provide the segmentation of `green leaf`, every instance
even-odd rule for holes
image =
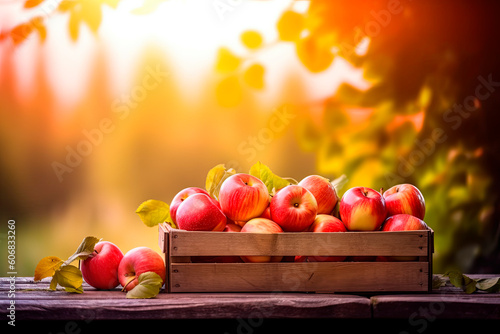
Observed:
[[[156,296],[159,292],[163,284],[163,280],[157,273],[153,272],[146,272],[139,275],[138,280],[138,284],[131,290],[126,294],[126,298],[152,298]]]
[[[345,174],[341,175],[341,176],[330,182],[334,187],[336,191],[337,195],[338,195],[340,191],[349,180]]]
[[[476,290],[476,283],[477,283],[475,279],[472,279],[465,275],[463,275],[464,280],[464,284],[463,289],[465,292],[469,294],[475,292]]]
[[[83,281],[81,270],[76,267],[72,265],[64,265],[59,268],[54,274],[53,281],[56,280],[57,284],[65,288],[66,291],[71,292],[82,293],[83,291],[82,285]],[[56,290],[54,286],[52,281],[50,287],[52,290]]]
[[[270,169],[270,168],[260,162],[258,162],[250,168],[249,174],[254,176],[262,180],[268,189],[269,192],[272,196],[277,191],[285,187],[286,186],[291,184],[289,181],[274,174]]]
[[[174,228],[178,228],[177,227],[170,216],[170,208],[168,204],[162,201],[156,200],[151,199],[141,203],[136,212],[144,224],[149,227],[153,227],[161,223],[166,222]]]
[[[482,279],[478,279],[476,284],[476,288],[480,290],[492,293],[496,292],[500,292],[500,277],[493,277],[495,278]]]
[[[232,175],[236,174],[236,172],[233,168],[227,169],[224,164],[219,164],[210,170],[207,175],[205,184],[205,188],[211,197],[218,199],[220,188],[225,179],[226,179]]]
[[[92,236],[88,236],[83,239],[83,240],[74,254],[67,259],[64,263],[64,265],[68,265],[77,259],[84,260],[90,255],[94,252],[94,248],[96,243],[100,241],[101,240],[97,238]]]
[[[457,270],[451,270],[447,272],[443,275],[449,277],[450,281],[450,283],[454,285],[455,287],[462,288],[464,281],[463,274]]]

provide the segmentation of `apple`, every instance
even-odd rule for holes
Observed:
[[[397,214],[387,218],[383,224],[381,230],[384,231],[398,231],[421,230],[427,230],[428,228],[427,224],[422,220],[414,216],[407,214]],[[415,256],[394,256],[390,257],[386,256],[379,256],[376,261],[414,261],[419,258]]]
[[[318,207],[315,197],[310,191],[303,187],[298,185],[288,185],[280,190],[272,199],[270,206],[271,219],[280,226],[285,232],[292,232],[303,231],[309,227],[313,222],[316,216]]]
[[[240,232],[242,228],[240,225],[233,223],[227,223],[223,231],[224,232]]]
[[[387,217],[389,217],[398,214],[410,214],[420,219],[424,219],[425,213],[425,201],[422,194],[418,188],[411,184],[401,184],[392,187],[382,193],[386,203],[387,213]]]
[[[309,190],[314,196],[317,202],[318,206],[318,214],[330,214],[333,210],[338,201],[338,197],[336,191],[334,187],[328,179],[318,175],[309,175],[300,181],[298,185],[303,187]]]
[[[318,214],[315,219],[313,223],[309,229],[309,231],[314,232],[346,232],[346,229],[342,221],[335,217],[331,215],[323,214]],[[338,262],[346,260],[346,256],[308,256],[308,262],[325,262],[327,261],[332,262]]]
[[[209,193],[205,190],[201,188],[195,187],[188,187],[178,192],[174,197],[170,205],[170,215],[173,221],[173,222],[177,224],[176,219],[176,213],[178,208],[183,201],[191,195],[198,193],[203,193],[207,195],[209,195]]]
[[[129,291],[135,287],[138,283],[138,278],[142,273],[149,272],[154,272],[160,276],[164,284],[166,277],[166,268],[162,257],[158,253],[147,247],[137,247],[127,252],[123,257],[118,268],[118,278],[120,283],[125,291]]]
[[[240,233],[248,232],[259,233],[282,233],[283,231],[281,227],[277,224],[271,220],[266,218],[255,218],[248,221],[242,228]],[[281,256],[240,256],[244,262],[280,262],[283,257]]]
[[[269,204],[269,193],[267,187],[261,180],[254,176],[240,172],[229,177],[222,183],[219,193],[219,201],[223,213],[231,220],[235,222],[245,222],[262,214]]]
[[[114,288],[119,285],[118,274],[118,268],[123,256],[122,251],[114,243],[107,241],[101,241],[95,244],[93,255],[92,253],[88,258],[81,262],[81,270],[83,278],[88,284],[97,289],[109,290]]]
[[[177,225],[179,229],[191,231],[221,231],[225,228],[227,220],[226,217],[218,206],[216,200],[205,194],[201,193],[197,193],[189,196],[179,205],[176,215]]]
[[[268,205],[268,206],[264,211],[259,217],[264,218],[271,219],[270,209],[270,205]]]
[[[418,230],[427,230],[429,229],[426,223],[421,219],[409,214],[398,214],[391,216],[386,219],[382,226],[382,231],[397,231]]]
[[[347,229],[351,231],[373,231],[378,230],[384,221],[387,215],[387,211],[385,205],[385,201],[383,197],[379,192],[367,187],[354,187],[345,192],[340,202],[339,210],[341,219]]]

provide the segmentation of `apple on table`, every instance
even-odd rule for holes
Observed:
[[[130,250],[123,256],[118,268],[118,278],[120,283],[125,291],[131,291],[138,283],[138,277],[143,273],[150,272],[154,272],[161,277],[163,283],[165,283],[166,275],[166,268],[162,257],[156,252],[150,248],[142,246],[143,247],[137,247]]]
[[[81,262],[81,270],[83,278],[88,284],[97,289],[107,290],[115,288],[119,285],[118,270],[119,265],[124,255],[117,245],[108,241],[100,241],[94,245],[94,252],[88,258]]]

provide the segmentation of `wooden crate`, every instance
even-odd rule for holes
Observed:
[[[321,233],[306,232],[290,233],[242,233],[186,231],[172,228],[166,223],[159,225],[159,246],[165,254],[167,275],[166,292],[237,292],[266,291],[325,292],[363,292],[430,291],[432,287],[432,271],[433,231],[363,232]],[[413,257],[417,260],[401,262],[356,262],[347,260],[343,262],[285,262],[263,263],[191,263],[191,256],[267,256],[293,256],[297,255],[316,256],[386,256]]]

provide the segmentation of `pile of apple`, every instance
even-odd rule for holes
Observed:
[[[106,290],[113,289],[120,284],[123,288],[123,291],[131,291],[138,283],[138,279],[141,274],[149,272],[153,272],[159,275],[162,280],[162,284],[165,283],[166,273],[165,265],[162,257],[155,251],[147,247],[137,247],[130,250],[124,255],[118,246],[111,242],[107,241],[99,241],[94,248],[94,253],[85,260],[81,262],[81,270],[83,278],[87,283],[97,289],[101,289]]]
[[[340,200],[337,217],[333,215],[339,199],[335,188],[329,180],[319,175],[309,175],[296,184],[291,184],[282,188],[271,197],[265,184],[258,178],[249,174],[239,173],[226,178],[221,185],[217,200],[210,196],[208,192],[201,188],[195,187],[186,188],[177,193],[170,204],[170,216],[179,229],[193,231],[214,231],[268,233],[295,232],[323,232],[424,230],[429,228],[423,220],[425,212],[425,201],[418,188],[410,184],[396,185],[384,192],[365,187],[355,187],[347,190]],[[283,257],[257,256],[242,256],[241,260],[248,262],[279,262]],[[294,261],[343,261],[346,257],[310,257],[296,256]],[[233,262],[240,259],[231,256],[217,258],[223,262]]]

